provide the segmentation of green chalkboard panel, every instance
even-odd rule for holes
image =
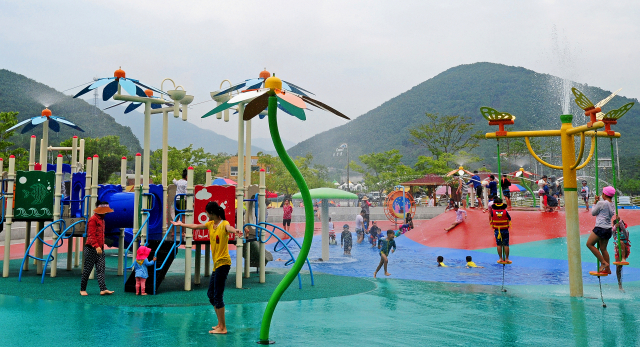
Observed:
[[[55,172],[51,171],[47,172],[37,171],[18,171],[16,176],[15,185],[15,197],[14,220],[21,221],[30,221],[34,220],[43,221],[53,220]]]

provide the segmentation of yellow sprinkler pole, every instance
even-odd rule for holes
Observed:
[[[562,124],[561,129],[561,143],[564,184],[565,198],[565,211],[567,236],[567,245],[569,272],[570,290],[571,297],[583,297],[583,291],[580,239],[578,207],[576,170],[572,167],[575,160],[575,145],[573,135],[567,133],[568,130],[572,129],[572,115],[561,115]]]

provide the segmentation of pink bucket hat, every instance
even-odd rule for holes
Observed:
[[[151,251],[151,249],[145,246],[138,247],[136,259],[138,260],[142,260],[147,259]]]
[[[615,195],[616,191],[614,187],[610,186],[606,186],[608,187],[604,187],[602,191],[603,193],[604,194],[610,197],[616,196]]]

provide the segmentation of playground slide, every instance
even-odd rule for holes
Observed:
[[[156,282],[156,293],[158,293],[158,289],[165,277],[175,257],[174,252],[170,251],[173,243],[171,242],[166,242],[162,243],[159,241],[149,241],[147,247],[152,248],[148,260],[152,260],[156,250],[159,249],[156,261],[159,267],[167,258],[167,262],[163,268],[158,270]],[[153,288],[154,282],[154,275],[153,266],[148,268],[149,276],[146,281],[146,293],[150,295],[154,294]],[[125,284],[125,292],[130,292],[135,293],[135,272],[132,271],[129,276]]]

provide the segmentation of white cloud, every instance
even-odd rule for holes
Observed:
[[[205,189],[199,190],[197,194],[196,192],[195,198],[198,200],[209,200],[212,196],[212,194]]]

